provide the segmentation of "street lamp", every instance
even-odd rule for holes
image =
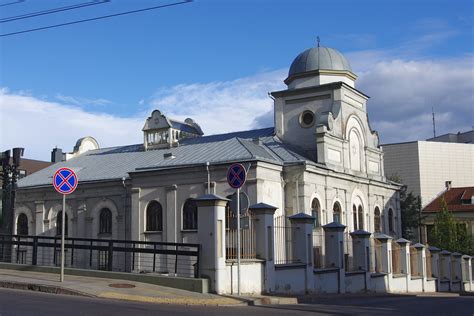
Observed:
[[[15,200],[16,188],[16,184],[18,176],[18,171],[24,151],[24,148],[13,148],[13,156],[10,155],[10,150],[6,150],[1,154],[2,172],[2,211],[1,224],[3,233],[11,235],[13,234]]]

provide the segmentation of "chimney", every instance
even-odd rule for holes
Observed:
[[[64,156],[63,155],[62,149],[57,147],[53,149],[51,153],[51,162],[55,163],[63,161]]]
[[[452,181],[445,181],[445,186],[447,191],[451,189],[452,183]]]

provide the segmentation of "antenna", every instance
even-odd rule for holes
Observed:
[[[433,137],[436,137],[436,131],[435,120],[435,116],[434,107],[432,107],[432,113],[433,129]]]
[[[320,47],[320,38],[321,37],[317,36],[317,47]]]

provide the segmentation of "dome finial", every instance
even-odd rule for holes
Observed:
[[[320,38],[321,37],[317,36],[317,47],[320,47]]]

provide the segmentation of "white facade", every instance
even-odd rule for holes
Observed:
[[[445,182],[450,180],[453,187],[463,187],[474,186],[474,144],[468,144],[425,141],[418,141],[405,143],[383,145],[385,173],[387,177],[396,176],[400,177],[403,184],[407,185],[408,191],[420,196],[422,201],[422,208],[429,203],[440,193],[445,190]]]

